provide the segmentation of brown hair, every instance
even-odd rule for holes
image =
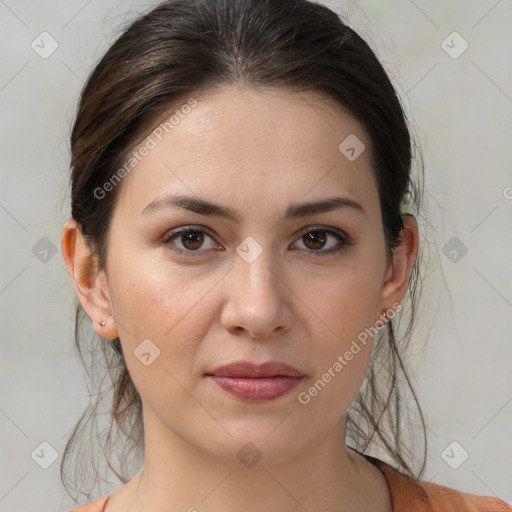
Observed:
[[[388,253],[399,244],[399,236],[403,227],[401,207],[406,200],[415,213],[420,211],[423,166],[419,152],[419,175],[412,179],[413,141],[402,105],[384,69],[369,45],[335,13],[325,6],[304,0],[171,0],[164,2],[131,23],[111,46],[91,73],[82,91],[71,137],[71,215],[77,222],[89,248],[98,258],[98,270],[105,269],[110,219],[121,183],[99,200],[94,191],[103,186],[123,164],[129,152],[142,138],[148,123],[182,101],[214,86],[241,83],[257,88],[286,88],[297,92],[314,91],[339,102],[362,122],[371,137],[373,168],[378,186],[385,239]],[[99,466],[93,447],[103,450],[108,465],[124,484],[131,478],[128,474],[143,456],[143,428],[140,397],[126,368],[119,338],[104,341],[89,331],[90,323],[81,305],[76,303],[75,344],[93,387],[91,395],[94,400],[77,423],[67,443],[61,464],[61,478],[67,489],[65,479],[82,492],[89,488],[85,469],[91,470],[94,481],[98,482]],[[397,466],[411,476],[421,479],[425,466],[427,443],[425,421],[402,358],[410,337],[418,295],[418,272],[423,253],[419,251],[411,273],[408,296],[410,307],[403,310],[379,332],[364,383],[347,413],[347,436],[360,452],[367,453],[372,446],[379,446]],[[407,449],[401,429],[406,413],[399,380],[404,380],[419,414],[424,446],[420,472],[414,469],[415,449]],[[398,345],[394,325],[406,310],[410,313],[409,324]],[[98,428],[102,415],[98,408],[110,391],[113,403],[107,409],[108,428]],[[65,471],[73,452],[82,459],[75,463],[73,477]],[[88,444],[83,441],[87,428],[96,435],[107,435]],[[133,452],[137,460],[130,465],[127,456]],[[85,351],[85,339],[91,343],[91,351]],[[111,386],[101,389],[106,378]],[[119,457],[118,465],[112,462],[115,456]]]

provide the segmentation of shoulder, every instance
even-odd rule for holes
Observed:
[[[475,495],[426,481],[418,480],[400,472],[388,464],[378,459],[365,455],[365,457],[382,471],[388,483],[393,505],[393,512],[512,512],[512,505],[496,497]]]
[[[475,495],[432,483],[420,481],[418,483],[426,493],[435,510],[450,512],[460,511],[475,512],[512,512],[512,505],[496,497]]]
[[[98,499],[93,502],[77,508],[72,509],[66,512],[102,512],[108,500],[109,496],[105,496]]]

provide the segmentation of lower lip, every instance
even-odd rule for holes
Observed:
[[[224,390],[244,400],[251,401],[266,401],[275,399],[289,392],[298,385],[302,377],[291,377],[281,376],[262,378],[223,377],[210,375],[208,377]]]

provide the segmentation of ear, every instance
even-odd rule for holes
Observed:
[[[411,272],[418,252],[419,236],[418,224],[416,218],[411,215],[403,215],[403,219],[404,227],[400,234],[400,245],[393,249],[391,262],[389,264],[381,292],[381,299],[379,307],[379,313],[393,308],[393,304],[399,304],[405,295],[408,285]]]
[[[114,339],[119,335],[113,316],[113,310],[108,290],[105,273],[97,270],[97,256],[92,254],[88,247],[76,221],[72,217],[64,224],[61,234],[61,248],[64,260],[69,273],[77,296],[82,306],[91,320],[96,333],[100,336],[107,339]],[[106,322],[106,326],[102,326],[101,322]]]

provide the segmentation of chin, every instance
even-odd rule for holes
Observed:
[[[260,468],[273,466],[288,462],[296,456],[307,440],[303,434],[286,428],[287,419],[274,419],[263,422],[260,417],[250,424],[246,420],[243,425],[238,425],[236,429],[231,425],[224,423],[226,429],[231,433],[232,437],[226,435],[217,446],[215,457],[221,459],[230,464],[245,466],[249,468],[256,466]]]

